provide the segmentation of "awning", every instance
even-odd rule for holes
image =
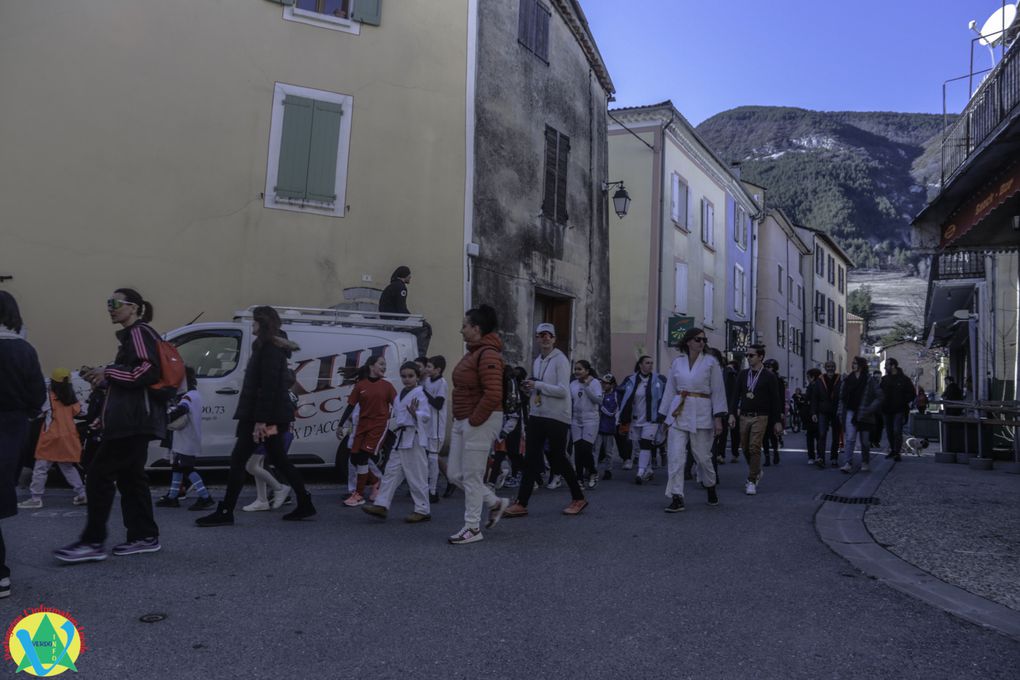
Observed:
[[[961,246],[960,240],[1006,201],[1020,192],[1020,162],[1015,162],[1009,169],[999,175],[968,199],[950,217],[942,227],[939,250]],[[988,246],[1016,246],[1015,241],[1020,241],[1020,231],[1005,235],[1000,228],[997,234],[975,234],[973,238],[969,238],[966,245],[970,248]]]
[[[948,346],[957,334],[961,321],[953,314],[960,310],[967,311],[971,309],[976,288],[976,282],[972,280],[949,280],[935,282],[925,319],[925,325],[928,329],[928,346]],[[966,329],[966,322],[962,325]]]

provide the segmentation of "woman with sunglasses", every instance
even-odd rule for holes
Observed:
[[[104,546],[107,535],[107,525],[116,490],[120,490],[123,521],[127,531],[127,541],[113,547],[113,554],[118,556],[160,551],[159,530],[154,520],[150,489],[145,471],[149,441],[163,439],[166,433],[166,400],[160,393],[149,388],[162,377],[158,346],[160,336],[149,324],[153,317],[153,307],[134,289],[119,288],[106,303],[111,322],[122,327],[116,334],[119,345],[113,364],[88,370],[83,376],[94,388],[106,387],[106,396],[101,414],[101,443],[89,467],[86,478],[87,522],[79,540],[53,552],[57,559],[70,563],[104,560],[107,556]]]
[[[667,377],[666,389],[659,410],[668,426],[668,479],[665,492],[671,503],[664,510],[671,513],[684,511],[684,470],[689,444],[699,470],[699,478],[707,491],[709,505],[717,505],[716,473],[712,463],[712,447],[714,439],[723,431],[723,420],[728,411],[721,367],[718,361],[706,351],[707,337],[702,329],[694,327],[686,332],[679,344],[680,357],[674,360]]]

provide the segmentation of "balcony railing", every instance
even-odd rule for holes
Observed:
[[[942,189],[975,150],[986,140],[1002,121],[1008,118],[1020,102],[1020,40],[1015,40],[1000,62],[989,74],[973,96],[965,109],[948,129],[942,141],[942,170],[941,177]]]
[[[932,260],[930,280],[981,279],[985,278],[985,256],[981,253],[963,251],[946,253],[934,256]]]

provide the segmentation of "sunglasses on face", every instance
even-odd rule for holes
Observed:
[[[707,338],[705,336],[702,336],[694,338],[691,340],[695,342],[705,343],[707,342]]]
[[[129,301],[111,298],[107,300],[107,308],[111,311],[115,311],[126,305],[137,306],[136,303],[129,302]]]

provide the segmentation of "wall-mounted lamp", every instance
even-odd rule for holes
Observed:
[[[623,180],[615,182],[604,182],[602,188],[604,194],[607,194],[610,187],[619,186],[618,190],[614,193],[612,198],[614,209],[618,217],[622,219],[627,213],[631,200],[629,195],[624,186]]]

